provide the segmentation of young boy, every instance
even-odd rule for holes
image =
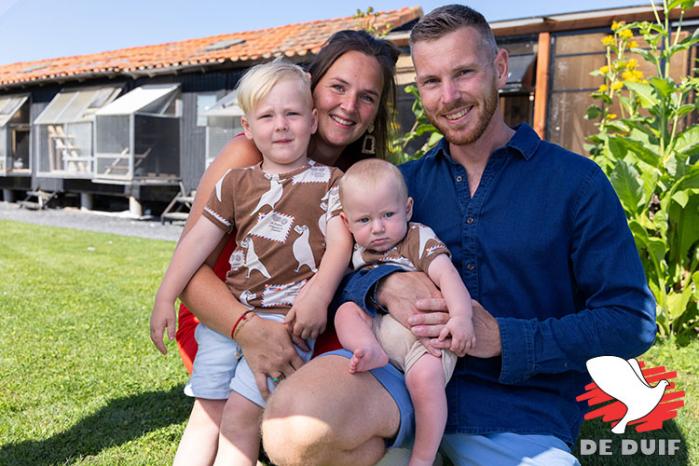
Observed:
[[[264,157],[260,165],[244,169],[230,170],[216,185],[202,216],[177,247],[156,297],[154,313],[174,312],[174,302],[189,280],[226,233],[235,229],[237,246],[230,258],[231,270],[225,281],[233,294],[249,309],[236,323],[229,338],[201,325],[195,330],[199,348],[186,394],[199,398],[227,400],[224,413],[234,413],[235,419],[226,422],[233,432],[220,433],[215,463],[255,464],[259,453],[259,423],[265,403],[256,385],[254,377],[233,338],[249,319],[262,318],[285,322],[293,335],[313,340],[325,326],[327,307],[348,264],[351,252],[351,238],[339,217],[340,210],[337,183],[342,174],[339,170],[318,164],[307,158],[308,142],[318,125],[308,75],[296,65],[277,61],[252,67],[241,80],[238,87],[238,101],[245,114],[241,121],[246,137],[253,140]],[[202,438],[185,432],[174,463],[185,464],[210,464],[214,458],[203,458],[199,450]],[[311,354],[296,348],[300,355],[307,360]],[[267,379],[271,389],[280,379]]]
[[[377,159],[368,159],[353,165],[340,181],[340,197],[343,208],[341,216],[354,238],[356,244],[352,259],[354,269],[388,263],[400,266],[409,271],[424,271],[440,289],[447,303],[450,317],[439,338],[443,340],[451,336],[451,351],[443,351],[441,358],[433,356],[409,331],[389,315],[368,316],[356,303],[348,302],[341,305],[335,316],[335,325],[339,340],[345,348],[353,352],[349,367],[351,373],[361,372],[384,366],[389,360],[405,372],[407,387],[414,405],[416,420],[416,435],[410,462],[411,466],[432,465],[443,434],[447,416],[447,406],[444,388],[454,369],[456,362],[456,352],[473,347],[475,340],[472,322],[471,298],[450,258],[447,248],[427,226],[409,222],[412,212],[412,202],[400,171],[393,164]]]

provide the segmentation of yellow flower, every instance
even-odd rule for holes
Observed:
[[[638,43],[634,40],[630,40],[632,41],[629,41],[628,46],[630,48],[636,48],[638,47]]]
[[[603,85],[600,85],[597,91],[597,92],[602,93],[607,92],[608,90],[608,86],[605,84],[601,84]]]
[[[623,80],[624,80],[628,81],[633,80],[633,73],[629,71],[624,71],[621,76]]]
[[[624,25],[625,25],[625,23],[624,21],[616,22],[618,21],[613,21],[611,28],[612,31],[616,31],[617,30]]]
[[[626,64],[626,68],[630,70],[632,70],[636,68],[638,64],[637,60],[633,58],[630,58]]]
[[[611,88],[612,90],[617,91],[623,88],[623,82],[619,81],[615,81],[617,82],[612,83]]]
[[[633,36],[633,32],[629,29],[625,29],[619,33],[620,37],[627,40],[632,38]]]
[[[603,74],[607,74],[609,71],[609,67],[606,65],[603,66],[599,68],[599,72]]]
[[[633,73],[635,79],[638,80],[642,80],[644,77],[643,72],[642,72],[638,70],[635,70],[631,73]]]
[[[607,119],[612,120],[612,119],[616,119],[617,117],[618,116],[614,113],[610,113],[607,115]]]
[[[610,35],[606,35],[601,41],[603,45],[607,46],[611,46],[615,45],[615,40],[613,36]]]

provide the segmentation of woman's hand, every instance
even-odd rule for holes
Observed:
[[[170,341],[176,338],[176,317],[174,308],[172,303],[158,302],[157,299],[151,314],[150,325],[150,337],[153,343],[156,347],[163,355],[167,354],[167,349],[164,342],[164,332],[167,328],[167,334]]]
[[[236,334],[236,341],[241,347],[243,354],[255,377],[255,381],[262,395],[266,399],[269,395],[267,384],[267,377],[278,378],[289,377],[305,363],[296,351],[286,327],[283,323],[256,317],[249,320]],[[309,350],[302,340],[293,341],[304,350]]]

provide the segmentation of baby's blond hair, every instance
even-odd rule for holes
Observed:
[[[246,72],[240,80],[237,87],[237,99],[240,107],[246,115],[253,111],[262,99],[264,99],[277,84],[285,80],[296,80],[299,84],[299,92],[303,93],[311,107],[313,106],[313,100],[310,87],[310,76],[300,66],[278,59],[271,62],[255,65]]]
[[[343,197],[350,186],[357,188],[365,188],[370,189],[381,184],[393,182],[396,188],[403,199],[407,200],[408,196],[408,191],[407,186],[400,170],[394,165],[387,161],[376,158],[372,158],[359,161],[351,166],[345,173],[339,183],[339,190],[340,200],[344,203]]]

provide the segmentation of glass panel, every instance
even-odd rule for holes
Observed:
[[[196,96],[197,110],[197,126],[206,126],[207,122],[206,116],[206,112],[216,104],[217,98],[216,94],[199,94]]]
[[[603,82],[602,77],[590,76],[590,72],[606,64],[606,60],[604,55],[581,55],[583,56],[560,57],[555,57],[553,65],[553,75],[552,90],[556,91],[559,90],[597,89]]]
[[[135,114],[134,119],[135,143],[134,168],[133,177],[179,177],[180,156],[179,133],[179,118],[173,118]]]
[[[608,34],[603,32],[594,32],[596,33],[578,34],[555,34],[553,38],[555,55],[584,53],[603,53],[604,49],[601,40]]]
[[[43,112],[39,115],[35,121],[35,124],[47,124],[56,122],[58,116],[75,96],[75,92],[63,92],[56,95]]]
[[[96,175],[100,177],[131,178],[130,167],[130,159],[132,158],[130,124],[130,115],[97,115],[95,123],[96,141],[95,153],[96,161]]]
[[[525,94],[513,94],[511,95],[501,95],[500,100],[500,107],[504,113],[505,120],[508,126],[514,127],[522,123],[532,124],[533,118],[533,95]]]
[[[0,172],[5,174],[7,167],[11,166],[8,161],[9,143],[8,132],[2,127],[0,127]],[[0,101],[0,106],[2,103]]]
[[[549,106],[548,129],[548,140],[574,152],[587,155],[584,149],[585,137],[596,132],[595,123],[584,118],[586,110],[594,101],[588,91],[578,92],[552,93]]]
[[[29,148],[30,136],[30,132],[28,128],[22,129],[10,129],[11,149],[11,155],[10,160],[12,164],[12,171],[27,171],[30,169]]]

